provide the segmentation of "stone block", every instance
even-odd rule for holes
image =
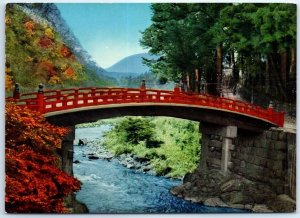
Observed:
[[[265,158],[268,157],[269,151],[268,149],[262,148],[257,148],[256,151],[256,155],[259,157]]]
[[[256,179],[260,179],[261,177],[262,174],[263,176],[263,172],[264,168],[256,165],[254,164],[248,163],[246,169],[246,175],[249,177]]]
[[[239,144],[239,138],[237,137],[235,138],[233,138],[232,143],[236,145]]]
[[[217,207],[215,206],[222,207],[228,207],[228,205],[223,202],[220,198],[216,197],[214,198],[208,198],[208,199],[204,201],[204,205],[208,206]]]
[[[222,142],[217,140],[211,140],[210,145],[212,147],[218,148],[222,148]]]
[[[266,205],[262,204],[255,204],[253,208],[252,209],[253,212],[262,213],[268,213],[273,212],[273,211],[269,209]]]
[[[215,166],[220,166],[221,164],[221,160],[216,158],[210,158],[208,159],[207,160],[207,161],[210,165]]]
[[[279,170],[275,170],[273,171],[273,175],[275,175],[275,177],[280,178],[284,178],[285,174],[283,170],[281,169]]]
[[[243,168],[245,168],[246,167],[246,163],[243,159],[240,163],[240,167]]]
[[[255,139],[254,142],[253,146],[257,148],[262,147],[261,145],[261,141],[259,139]]]
[[[296,202],[287,195],[281,194],[283,195],[279,195],[271,202],[270,203],[270,208],[276,212],[285,212],[283,213],[290,212],[295,212],[296,208]]]
[[[278,137],[279,133],[280,132],[276,131],[273,130],[271,134],[271,139],[274,140],[278,140]]]
[[[264,148],[269,148],[268,144],[268,140],[266,138],[262,138],[260,144],[261,147]]]
[[[281,151],[277,151],[274,155],[274,159],[277,160],[282,160],[286,159],[286,153]]]
[[[259,161],[260,161],[259,165],[264,167],[267,168],[268,163],[268,159],[264,158],[260,158]]]
[[[204,134],[212,134],[220,136],[229,138],[233,138],[237,137],[237,127],[235,126],[224,126],[212,124],[205,123],[205,125],[201,125],[201,132]]]
[[[285,151],[287,148],[287,144],[281,141],[276,141],[274,144],[275,151],[276,150],[280,150]]]
[[[272,169],[275,170],[282,170],[283,168],[283,162],[281,161],[274,161],[273,164]]]
[[[231,151],[231,158],[233,159],[237,157],[237,153],[235,151]]]
[[[268,143],[269,146],[268,147],[269,150],[275,150],[275,145],[277,141],[275,140],[270,140]]]
[[[265,131],[266,137],[267,139],[271,139],[272,133],[271,131]]]
[[[282,131],[280,133],[279,131],[278,138],[280,141],[286,141],[287,139],[287,133]]]
[[[228,169],[232,170],[234,165],[232,161],[229,161],[228,164]]]
[[[296,145],[296,134],[294,133],[286,133],[287,135],[287,143],[289,146],[290,147],[292,145]]]
[[[226,192],[221,194],[221,198],[225,203],[232,204],[242,204],[247,203],[252,200],[247,197],[249,196],[243,194],[242,192],[237,191],[234,191],[230,192]]]

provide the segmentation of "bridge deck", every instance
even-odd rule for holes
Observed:
[[[270,123],[270,124],[282,127],[284,123],[284,112],[276,112],[271,108],[265,109],[261,107],[237,100],[203,94],[184,93],[178,88],[174,88],[174,91],[166,90],[145,89],[123,88],[93,88],[66,89],[60,90],[52,90],[41,92],[36,92],[20,94],[13,98],[7,98],[7,101],[13,101],[20,105],[26,106],[32,110],[37,111],[48,116],[78,109],[87,109],[94,106],[110,106],[114,105],[114,107],[131,104],[149,104],[166,105],[166,104],[190,107],[207,108],[207,109],[224,111],[254,118]]]

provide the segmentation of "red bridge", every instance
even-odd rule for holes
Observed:
[[[86,111],[91,110],[113,108],[118,111],[117,108],[131,107],[135,107],[136,113],[129,112],[128,115],[136,114],[139,115],[165,115],[172,114],[171,116],[186,118],[193,120],[203,120],[208,122],[214,118],[224,119],[231,116],[233,121],[239,119],[243,118],[241,122],[251,122],[255,121],[272,126],[278,126],[283,127],[284,121],[284,112],[276,112],[271,108],[265,109],[245,102],[203,94],[197,94],[181,92],[180,88],[175,87],[173,91],[165,90],[146,89],[144,84],[139,89],[131,88],[101,88],[97,87],[87,88],[77,88],[57,90],[51,90],[43,91],[43,88],[40,84],[38,92],[26,93],[19,94],[18,86],[14,93],[14,97],[5,99],[8,101],[13,101],[20,105],[25,106],[32,110],[37,111],[43,114],[47,117],[58,116],[62,117],[67,114],[76,114],[76,112],[84,112],[86,113],[77,114],[78,116],[87,115]],[[210,118],[201,118],[203,113],[211,113]],[[148,107],[152,108],[143,114],[141,111]],[[170,107],[167,111],[163,112],[165,107]],[[218,119],[213,122],[217,123]],[[178,112],[175,112],[175,107]],[[190,110],[184,111],[189,108]]]

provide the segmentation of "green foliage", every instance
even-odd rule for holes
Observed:
[[[133,144],[137,144],[141,141],[148,141],[153,140],[154,134],[154,126],[150,122],[148,119],[134,118],[129,117],[123,120],[118,124],[115,127],[115,131],[124,133],[125,142],[128,142]]]
[[[177,82],[181,79],[186,83],[191,91],[199,92],[194,73],[196,68],[200,74],[200,83],[203,79],[207,83],[214,83],[219,82],[217,76],[221,74],[220,65],[225,64],[233,69],[233,80],[231,85],[235,87],[238,83],[248,92],[254,92],[259,97],[264,96],[269,99],[291,102],[295,102],[296,96],[296,50],[296,4],[254,4],[250,3],[244,4],[189,4],[172,4],[161,3],[152,5],[152,23],[143,33],[141,43],[145,48],[149,48],[150,53],[160,56],[157,60],[145,61],[151,68],[153,72]],[[188,81],[184,80],[189,75]]]
[[[199,151],[199,128],[197,122],[173,118],[160,117],[146,118],[121,118],[117,122],[116,126],[110,131],[106,133],[104,143],[107,149],[118,155],[125,153],[132,153],[139,157],[148,159],[158,175],[165,175],[178,178],[184,176],[187,172],[191,172],[195,169],[200,156]],[[150,143],[154,141],[155,146],[149,146],[149,141]],[[148,134],[144,131],[149,129]],[[132,128],[128,126],[132,124]]]

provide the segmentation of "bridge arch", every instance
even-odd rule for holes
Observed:
[[[129,115],[134,116],[164,116],[181,118],[218,125],[223,136],[221,168],[224,174],[227,170],[229,161],[229,151],[232,140],[237,135],[237,128],[244,129],[256,132],[261,132],[272,126],[283,126],[283,113],[274,112],[272,108],[265,109],[248,103],[235,100],[203,94],[183,93],[176,85],[173,91],[163,90],[146,89],[145,85],[142,85],[140,89],[124,88],[82,88],[44,91],[41,84],[38,92],[20,94],[17,85],[12,99],[7,97],[7,101],[13,101],[19,105],[29,108],[43,114],[49,122],[61,126],[69,126],[73,131],[62,141],[62,154],[66,171],[72,174],[73,154],[73,142],[75,138],[75,133],[74,128],[76,124],[96,121],[100,119]]]
[[[82,88],[44,91],[41,84],[38,92],[20,94],[17,85],[12,99],[7,97],[7,101],[13,101],[20,105],[28,107],[45,115],[49,121],[63,125],[72,125],[85,122],[91,122],[98,119],[118,116],[129,115],[162,116],[168,116],[208,122],[223,125],[233,125],[239,128],[248,129],[252,131],[257,131],[274,126],[283,126],[284,118],[284,113],[275,112],[272,108],[265,109],[245,102],[203,94],[188,93],[182,92],[179,87],[175,86],[174,90],[164,90],[146,89],[144,84],[140,89],[126,88]]]

